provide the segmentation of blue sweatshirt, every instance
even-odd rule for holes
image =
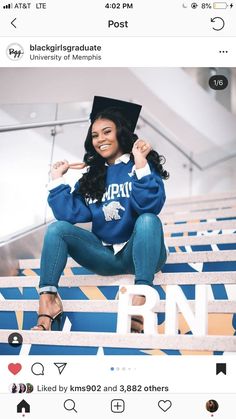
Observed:
[[[61,184],[50,191],[48,201],[54,215],[57,220],[67,221],[73,224],[87,222],[92,222],[92,232],[101,240],[106,243],[115,244],[123,243],[128,241],[133,231],[135,222],[138,216],[144,213],[148,213],[159,214],[165,202],[165,194],[163,181],[160,175],[149,165],[148,174],[141,177],[137,175],[134,169],[134,162],[130,160],[118,164],[114,164],[107,167],[106,189],[101,202],[90,199],[86,199],[75,191],[71,193],[71,188],[69,185]],[[75,186],[76,191],[79,187],[79,181]]]

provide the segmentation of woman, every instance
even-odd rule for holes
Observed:
[[[17,386],[14,382],[10,387],[11,394],[12,393],[17,393],[18,389],[17,390]]]
[[[26,386],[26,393],[31,393],[33,390],[33,385],[31,383],[27,383]]]
[[[41,266],[39,313],[38,325],[32,330],[49,330],[57,327],[63,309],[61,300],[57,292],[59,279],[65,267],[68,255],[81,265],[99,275],[135,274],[135,284],[152,285],[154,274],[160,270],[166,260],[166,250],[164,244],[162,226],[157,214],[162,210],[165,199],[163,180],[168,178],[168,174],[162,167],[162,157],[152,150],[148,142],[140,139],[133,133],[142,107],[138,105],[106,98],[95,97],[91,117],[91,123],[85,143],[85,154],[83,167],[87,166],[87,171],[75,186],[75,190],[71,194],[71,188],[65,184],[62,177],[71,166],[66,160],[55,163],[51,171],[52,180],[48,202],[51,207],[55,217],[59,221],[50,225],[46,234],[42,253]],[[139,316],[132,319],[132,331],[140,333],[143,329],[142,320]],[[92,221],[92,233],[73,224]],[[144,304],[144,296],[136,296],[133,301],[134,305]]]
[[[17,392],[21,393],[24,393],[26,390],[26,385],[22,383],[20,383],[19,386],[19,391]]]

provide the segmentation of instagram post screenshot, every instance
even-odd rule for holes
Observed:
[[[72,417],[89,418],[95,414],[106,419],[115,417],[140,419],[145,416],[175,419],[202,418],[234,419],[236,356],[236,61],[235,34],[236,2],[153,1],[112,2],[89,0],[84,5],[77,1],[9,2],[0,0],[0,153],[1,157],[0,256],[0,391],[1,408],[5,419],[55,417],[62,419]]]

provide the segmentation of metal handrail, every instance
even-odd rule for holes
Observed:
[[[74,124],[85,123],[89,123],[89,118],[80,118],[82,119],[57,120],[38,123],[34,123],[22,124],[14,125],[0,126],[0,133],[38,128],[49,127],[61,126]],[[204,167],[199,165],[195,160],[184,151],[169,137],[165,134],[155,125],[148,120],[148,119],[141,115],[140,118],[143,122],[160,135],[179,152],[193,165],[198,169],[202,171],[209,169],[220,163],[231,159],[235,157],[235,154],[230,156],[226,156],[209,164]]]
[[[16,125],[0,126],[0,133],[7,132],[31,129],[46,127],[52,127],[59,126],[89,122],[89,118],[85,118],[83,119],[60,120],[59,120],[43,122],[41,123],[36,123],[22,124]],[[202,168],[186,153],[166,135],[146,118],[142,116],[140,116],[140,118],[143,122],[149,126],[160,135],[176,149],[183,155],[187,158],[186,159],[200,170],[202,170]]]
[[[146,118],[142,116],[140,116],[140,118],[143,122],[160,135],[170,144],[178,151],[193,165],[200,170],[203,171],[207,170],[221,163],[229,160],[235,157],[236,157],[236,153],[221,158],[205,166],[201,166],[190,156],[184,151],[176,144],[171,139],[152,123]]]
[[[200,170],[202,170],[204,169],[200,166],[185,152],[176,144],[165,134],[158,128],[152,123],[142,116],[140,116],[140,119],[151,128],[160,135],[169,143],[178,151],[183,155],[185,156],[187,160]]]
[[[33,123],[14,125],[0,126],[0,133],[2,132],[6,132],[24,130],[38,128],[47,127],[64,126],[62,125],[76,124],[80,123],[89,122],[89,118],[83,118],[85,119],[81,119],[61,120],[57,120],[44,122],[38,123]]]

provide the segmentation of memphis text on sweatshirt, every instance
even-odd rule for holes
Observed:
[[[135,222],[139,215],[147,213],[159,214],[165,202],[165,194],[163,181],[161,177],[149,163],[148,174],[141,177],[137,175],[134,169],[134,162],[130,161],[112,165],[107,167],[106,184],[106,189],[101,202],[90,199],[85,199],[79,192],[79,182],[76,183],[73,193],[69,185],[62,184],[51,190],[48,199],[49,204],[57,220],[67,221],[73,224],[87,222],[92,222],[92,231],[98,238],[106,243],[115,244],[123,243],[128,241],[133,231]]]

